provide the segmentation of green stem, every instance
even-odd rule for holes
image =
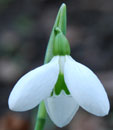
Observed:
[[[44,101],[42,101],[39,106],[37,117],[36,122],[35,129],[33,130],[43,130],[44,128],[45,123],[46,119],[46,111]]]

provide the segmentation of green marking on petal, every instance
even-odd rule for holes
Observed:
[[[64,79],[64,75],[60,73],[58,77],[58,79],[55,85],[54,90],[55,94],[58,95],[59,95],[62,90],[64,90],[67,95],[71,94],[70,93],[65,83]]]

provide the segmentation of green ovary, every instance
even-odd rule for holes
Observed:
[[[62,90],[64,90],[67,95],[71,94],[70,93],[65,83],[64,79],[64,75],[60,73],[58,77],[58,79],[56,83],[53,91],[54,91],[56,95],[59,95]]]
[[[58,32],[58,34],[56,34],[55,40],[53,46],[53,54],[54,56],[59,55],[61,56],[70,55],[70,47],[69,43],[67,39],[62,32]]]

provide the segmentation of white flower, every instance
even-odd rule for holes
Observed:
[[[49,63],[35,69],[24,75],[17,83],[13,89],[10,95],[8,103],[9,103],[9,107],[11,110],[18,111],[26,111],[35,107],[43,100],[45,101],[46,108],[49,115],[52,120],[57,126],[62,127],[66,125],[70,122],[80,106],[87,111],[95,115],[100,116],[104,116],[108,114],[110,106],[109,105],[109,101],[107,95],[103,86],[97,77],[90,69],[74,60],[69,56],[65,55],[67,56],[54,56],[52,60]],[[68,89],[70,93],[70,94],[67,95],[63,89],[58,96],[55,94],[54,89],[56,83],[58,79],[59,73],[62,73],[64,76],[64,80]]]

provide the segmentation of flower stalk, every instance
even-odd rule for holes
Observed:
[[[50,37],[47,47],[46,53],[45,55],[44,64],[48,63],[53,57],[54,56],[53,51],[53,43],[55,42],[55,38],[56,34],[55,33],[55,29],[58,28],[61,30],[64,35],[66,35],[66,26],[67,22],[66,13],[66,5],[63,3],[60,8],[57,15],[56,20],[53,27]],[[36,121],[35,128],[34,130],[43,130],[44,128],[45,123],[46,119],[46,110],[45,105],[43,100],[39,105],[39,108],[38,109]]]
[[[44,129],[44,125],[46,120],[46,111],[44,102],[42,101],[39,106],[38,112],[37,115],[36,123],[35,128],[34,130],[43,130]]]

